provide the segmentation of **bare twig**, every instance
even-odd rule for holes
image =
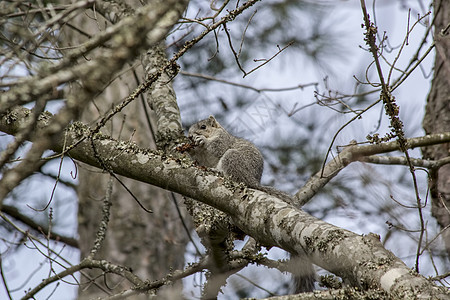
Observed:
[[[238,57],[240,57],[242,50],[244,42],[245,36],[246,33],[251,22],[253,18],[257,12],[257,10],[255,10],[252,15],[251,15],[243,32],[241,38],[241,40],[238,53]]]
[[[242,66],[239,59],[239,56],[236,51],[235,51],[233,46],[231,37],[225,22],[223,25],[225,33],[226,33],[228,40],[230,48],[235,59],[236,63],[238,67],[242,72],[244,74],[243,77],[247,76],[247,73]]]
[[[284,87],[278,88],[258,88],[248,85],[243,84],[222,79],[213,76],[202,74],[183,71],[178,72],[182,75],[194,77],[201,78],[218,82],[230,85],[247,89],[254,91],[258,93],[267,92],[274,92],[289,91],[299,89],[303,89],[307,87],[313,86],[317,86],[319,84],[316,82],[309,83],[303,84],[299,84],[295,86],[282,88]]]
[[[377,29],[374,24],[370,21],[365,4],[365,0],[360,0],[365,26],[366,27],[365,40],[369,47],[371,53],[372,53],[382,89],[381,94],[381,98],[385,106],[386,114],[389,116],[392,129],[396,136],[401,150],[405,155],[412,178],[417,202],[417,207],[422,231],[420,233],[419,242],[418,242],[415,268],[418,273],[419,271],[419,262],[420,250],[425,227],[420,196],[418,190],[418,185],[413,166],[410,159],[407,142],[403,130],[403,124],[399,117],[399,109],[391,92],[388,82],[385,81],[384,77],[378,57],[379,55],[379,49],[376,44],[376,35]]]
[[[337,137],[340,132],[347,126],[351,123],[359,118],[360,118],[361,115],[373,107],[381,101],[379,100],[376,101],[357,114],[353,117],[337,130],[337,131],[334,135],[328,149],[323,162],[322,167],[322,175],[320,176],[323,176],[325,168],[325,165],[328,157],[331,152],[332,148]]]
[[[3,267],[3,259],[1,253],[0,256],[0,273],[2,280],[3,284],[9,299],[11,300],[13,299],[11,295],[10,290],[7,283],[6,278],[4,274]]]
[[[274,55],[267,59],[254,59],[255,62],[261,61],[265,61],[259,65],[248,72],[242,77],[245,77],[258,69],[262,67],[268,63],[272,60],[295,42],[292,41],[287,44],[287,45],[282,48],[280,48],[277,44],[278,50],[278,52],[274,54]]]

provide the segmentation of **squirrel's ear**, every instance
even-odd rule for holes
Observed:
[[[213,126],[215,126],[219,125],[219,124],[214,117],[215,116],[210,115],[208,119],[209,123]]]

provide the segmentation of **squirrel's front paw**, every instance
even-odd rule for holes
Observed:
[[[191,138],[196,146],[201,146],[205,144],[205,137],[201,136],[192,136],[192,138]]]

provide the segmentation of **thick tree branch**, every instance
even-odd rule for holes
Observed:
[[[332,289],[320,291],[316,291],[309,293],[305,293],[294,295],[276,296],[264,299],[271,300],[325,300],[348,299],[389,299],[386,292],[378,289],[372,289],[365,291],[361,291],[360,289],[351,287],[347,287],[340,289]],[[244,300],[249,300],[253,298],[244,298]]]
[[[176,76],[178,69],[173,69],[165,68],[163,73],[151,86],[147,94],[147,102],[151,108],[155,111],[156,117],[157,132],[156,141],[158,149],[166,150],[167,146],[173,144],[176,139],[183,135],[183,126],[182,128],[180,113],[174,89],[171,82],[174,76]],[[159,44],[146,52],[142,57],[142,62],[147,77],[166,65],[168,65],[168,61],[164,46]]]
[[[276,198],[257,190],[250,189],[215,175],[212,172],[193,167],[188,159],[175,159],[157,152],[139,148],[133,144],[115,140],[97,133],[91,142],[87,141],[82,142],[68,153],[73,158],[98,167],[102,166],[93,156],[92,143],[96,148],[98,154],[107,161],[115,173],[161,187],[187,196],[208,204],[230,215],[236,225],[263,245],[279,247],[295,254],[306,255],[314,263],[346,279],[354,285],[361,288],[378,287],[386,291],[394,298],[427,297],[444,298],[448,296],[448,291],[434,285],[423,277],[412,272],[404,263],[382,247],[378,237],[374,235],[361,236],[319,220],[296,208]],[[12,134],[17,133],[18,123],[24,122],[29,112],[26,108],[18,108],[0,120],[0,130]],[[90,133],[84,125],[76,123],[66,130],[64,138],[68,146],[77,141],[84,135]],[[53,150],[59,152],[64,151],[63,142],[53,144]],[[435,140],[437,136],[429,136],[421,140]],[[359,147],[367,152],[369,146]],[[383,145],[374,145],[374,149],[379,149]],[[40,124],[41,131],[44,124]]]

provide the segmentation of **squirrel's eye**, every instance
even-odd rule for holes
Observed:
[[[201,125],[200,129],[201,128],[202,129],[206,129],[206,125]]]

